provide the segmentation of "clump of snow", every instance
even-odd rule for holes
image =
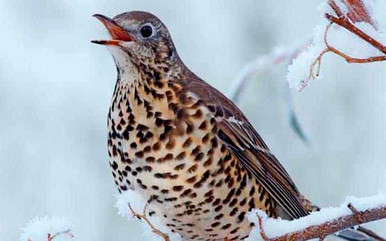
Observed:
[[[266,213],[263,211],[259,209],[255,209],[249,212],[248,212],[247,216],[249,221],[254,223],[256,224],[255,226],[250,233],[248,239],[247,237],[247,241],[252,241],[263,240],[260,233],[260,228],[258,222],[258,216],[262,219],[264,232],[266,232],[265,229],[267,220],[269,219]],[[275,238],[278,235],[274,235]]]
[[[307,83],[310,77],[310,69],[311,65],[325,48],[323,37],[324,36],[325,28],[328,23],[325,19],[322,19],[321,23],[315,27],[313,34],[313,42],[302,52],[293,60],[292,64],[288,66],[288,71],[286,76],[288,84],[290,88],[298,88],[300,91],[304,86],[302,85]],[[317,72],[316,65],[313,70],[315,74]]]
[[[118,209],[118,214],[125,218],[129,219],[133,218],[133,214],[129,208],[129,204],[134,211],[139,214],[142,214],[144,206],[146,202],[140,194],[131,190],[128,190],[116,196],[117,200],[115,205]]]
[[[42,217],[44,218],[35,217],[34,219],[30,220],[24,228],[20,240],[23,241],[47,241],[48,235],[53,236],[57,234],[61,235],[56,236],[54,240],[59,241],[72,240],[73,236],[70,232],[72,225],[68,218],[54,217],[48,218],[50,217]]]
[[[304,88],[312,77],[310,74],[310,68],[312,64],[326,47],[324,40],[326,28],[330,22],[325,19],[324,14],[328,13],[336,17],[336,15],[326,1],[319,5],[318,8],[321,14],[321,21],[315,29],[313,35],[313,43],[295,59],[294,59],[292,64],[288,67],[287,80],[290,88],[296,88],[300,91]],[[366,58],[385,55],[383,53],[362,39],[337,24],[333,24],[328,31],[327,40],[329,45],[354,58]],[[376,28],[370,24],[365,22],[356,22],[355,26],[379,42],[386,45],[386,34]],[[376,26],[376,19],[373,4],[373,0],[365,0],[364,3]],[[335,2],[345,15],[348,11],[347,6],[341,1],[337,0]],[[317,72],[317,64],[312,71],[315,73]],[[317,78],[321,76],[313,76]]]
[[[146,201],[141,195],[136,192],[132,190],[129,190],[117,195],[117,201],[115,206],[118,208],[118,214],[130,221],[136,221],[142,224],[143,231],[143,235],[147,237],[148,239],[158,241],[160,240],[160,236],[154,233],[151,228],[145,220],[140,220],[135,218],[129,207],[130,206],[136,214],[142,215],[144,207],[145,207]],[[152,205],[148,204],[146,211],[146,217],[153,226],[160,231],[168,235],[172,241],[176,240],[177,241],[182,239],[179,234],[174,233],[162,222],[160,218],[155,215],[150,216],[149,213],[152,209]]]
[[[271,238],[298,231],[314,225],[318,225],[330,221],[332,221],[340,217],[351,215],[352,211],[346,206],[350,203],[359,211],[364,211],[379,207],[386,207],[386,195],[382,194],[365,198],[347,197],[345,200],[339,207],[330,207],[324,208],[317,212],[314,212],[307,216],[292,221],[268,218],[264,212],[260,210],[253,210],[247,215],[250,222],[258,223],[257,215],[261,217],[263,221],[263,229],[266,235]],[[259,227],[257,224],[250,234],[249,240],[261,240],[260,231]]]

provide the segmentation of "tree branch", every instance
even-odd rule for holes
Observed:
[[[386,46],[376,40],[361,30],[352,23],[354,23],[362,21],[366,22],[370,24],[375,28],[374,22],[369,14],[362,1],[363,0],[346,0],[345,3],[349,10],[346,17],[335,2],[335,0],[329,0],[328,3],[335,13],[336,13],[337,17],[333,16],[326,12],[325,16],[329,21],[338,25],[346,29],[373,46],[380,51],[386,55]]]
[[[358,28],[350,21],[348,17],[344,15],[340,16],[342,13],[339,8],[333,0],[330,0],[329,3],[332,8],[338,16],[338,17],[333,16],[328,13],[325,14],[325,16],[329,21],[334,23],[346,29],[356,35],[376,48],[383,53],[386,54],[386,46],[385,46],[364,32]]]
[[[272,238],[268,238],[264,230],[263,231],[260,225],[261,235],[265,241],[276,241],[295,240],[299,241],[303,240],[307,240],[316,238],[323,239],[327,236],[348,228],[362,224],[386,218],[386,206],[369,209],[364,211],[359,211],[354,208],[351,203],[347,206],[354,212],[352,214],[340,217],[336,219],[319,224],[310,226],[302,230],[291,233],[285,234],[281,236]],[[372,235],[377,235],[373,233]]]

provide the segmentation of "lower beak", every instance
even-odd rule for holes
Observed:
[[[119,44],[120,40],[91,40],[92,43],[103,45],[115,46],[119,46]]]
[[[120,26],[113,20],[107,17],[100,14],[99,14],[92,15],[97,18],[107,29],[112,39],[113,40],[92,40],[91,42],[93,43],[105,45],[111,45],[115,46],[119,45],[119,42],[124,41],[133,41],[134,39],[127,31]]]

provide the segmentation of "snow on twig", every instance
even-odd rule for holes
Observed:
[[[26,226],[23,230],[20,240],[23,241],[53,241],[53,240],[57,241],[62,240],[70,240],[74,237],[71,231],[72,223],[66,218],[53,217],[51,218],[46,217],[40,218],[36,217],[28,222]]]
[[[323,238],[329,235],[357,225],[386,218],[386,195],[380,194],[375,196],[362,198],[347,197],[344,203],[337,207],[331,207],[323,208],[319,211],[314,212],[307,216],[292,221],[268,218],[264,212],[260,210],[254,210],[248,214],[249,221],[256,223],[256,219],[260,225],[257,225],[251,233],[249,240],[264,240],[268,241],[291,240],[306,240],[316,238]],[[368,232],[372,237],[376,237],[374,233],[370,233],[371,231],[361,228],[364,232]]]
[[[382,31],[378,30],[377,24],[372,5],[372,0],[330,0],[320,7],[322,13],[324,18],[316,29],[314,35],[313,43],[309,46],[307,50],[301,53],[288,68],[287,80],[290,87],[297,87],[299,91],[303,90],[308,84],[310,80],[319,78],[320,74],[322,57],[326,54],[330,52],[345,59],[349,63],[368,63],[382,61],[386,60],[386,36]]]
[[[157,241],[161,238],[166,241],[174,240],[181,240],[180,236],[169,229],[162,221],[160,217],[156,216],[152,206],[152,200],[145,200],[140,194],[136,192],[131,190],[127,190],[121,194],[117,195],[117,199],[116,206],[118,209],[118,214],[124,217],[130,221],[137,220],[141,222],[144,232],[144,236],[146,236],[152,240],[157,240]]]

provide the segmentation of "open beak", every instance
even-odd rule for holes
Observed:
[[[107,28],[112,39],[110,40],[93,40],[90,42],[103,45],[113,45],[118,46],[120,41],[133,41],[134,39],[129,33],[120,26],[113,20],[107,17],[100,14],[96,14],[92,16],[95,17]]]

